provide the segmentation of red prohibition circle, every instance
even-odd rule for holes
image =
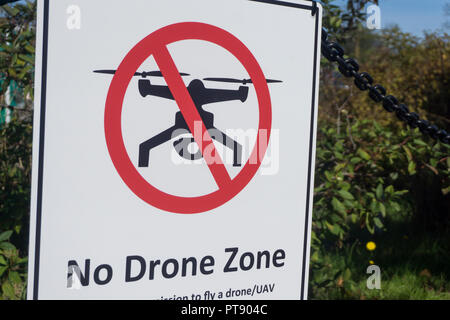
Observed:
[[[271,132],[272,118],[270,94],[263,72],[256,59],[245,45],[238,39],[230,33],[220,28],[208,24],[193,22],[186,22],[169,25],[153,32],[141,41],[129,52],[121,63],[111,83],[106,100],[104,124],[107,147],[114,166],[122,179],[132,192],[147,203],[162,210],[174,213],[189,214],[205,212],[216,208],[224,204],[233,198],[246,187],[258,170],[265,155]],[[121,121],[124,97],[133,75],[142,64],[151,55],[170,44],[185,40],[201,40],[213,43],[226,49],[244,66],[254,85],[259,106],[259,127],[257,141],[249,159],[237,176],[229,182],[210,194],[194,197],[182,197],[169,194],[156,188],[143,178],[131,161],[126,150],[123,138]],[[260,132],[266,132],[268,137],[262,137]],[[267,139],[266,143],[257,143],[263,139]]]

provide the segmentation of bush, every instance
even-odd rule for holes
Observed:
[[[355,246],[367,242],[375,233],[384,233],[388,221],[408,218],[409,223],[415,223],[422,231],[439,230],[446,233],[450,228],[448,212],[445,208],[449,202],[450,188],[450,146],[437,142],[423,140],[423,135],[417,130],[383,127],[376,122],[367,120],[361,121],[348,119],[345,128],[339,131],[328,123],[321,123],[317,144],[313,222],[311,267],[312,271],[310,284],[313,292],[321,288],[341,288],[344,292],[354,290],[351,271],[348,267],[351,262]],[[334,274],[330,274],[329,261],[323,260],[327,252],[335,252],[341,249],[346,261],[332,267]],[[431,200],[424,197],[425,189],[434,196]]]
[[[0,130],[0,297],[10,299],[23,298],[25,294],[26,266],[26,259],[28,246],[30,191],[32,129],[31,125],[21,122],[14,121]]]
[[[0,295],[0,299],[11,299],[9,300],[25,299],[26,295],[26,278],[27,280],[26,268],[27,258],[21,258],[17,249],[9,240],[14,231],[7,231],[0,234],[0,282],[1,286]]]

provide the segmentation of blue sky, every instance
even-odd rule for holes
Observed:
[[[450,0],[380,0],[381,18],[383,28],[384,27],[393,24],[398,24],[403,31],[409,32],[421,36],[424,30],[433,31],[439,28],[442,28],[445,21],[450,19],[450,17],[445,17],[444,10],[445,4],[450,4]]]
[[[445,4],[450,4],[450,0],[379,0],[379,4],[381,12],[381,22],[383,28],[390,25],[397,24],[402,30],[402,31],[411,33],[417,36],[423,35],[423,31],[434,31],[440,28],[443,28],[444,23],[450,19],[450,17],[446,17],[444,13],[444,8]],[[337,0],[336,4],[345,4],[347,0]]]

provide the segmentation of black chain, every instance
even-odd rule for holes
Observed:
[[[322,29],[322,43],[321,41],[322,54],[331,62],[337,62],[339,71],[347,78],[353,77],[355,85],[362,91],[368,91],[369,97],[374,101],[382,104],[385,110],[389,112],[395,112],[396,116],[402,121],[406,123],[412,128],[418,128],[422,133],[430,135],[433,138],[446,144],[450,144],[450,134],[446,131],[441,129],[425,120],[421,120],[418,114],[410,111],[405,104],[400,104],[398,100],[392,95],[386,95],[386,89],[379,84],[373,85],[374,81],[372,77],[366,72],[359,73],[359,65],[355,59],[351,58],[344,58],[344,49],[338,43],[328,41],[328,35],[326,30]]]

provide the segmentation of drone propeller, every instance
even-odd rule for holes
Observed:
[[[144,78],[148,76],[161,77],[163,77],[163,74],[160,72],[162,71],[152,71],[148,72],[137,72],[133,75],[136,76],[140,76]],[[113,76],[116,72],[116,70],[96,70],[93,72],[97,73],[108,74],[113,74]],[[181,76],[188,76],[191,74],[184,73],[180,73]]]
[[[209,81],[221,82],[232,83],[240,83],[244,85],[251,83],[253,83],[251,79],[244,79],[242,80],[230,78],[205,78],[202,80]],[[283,82],[279,80],[267,79],[266,79],[267,83],[280,83]]]

